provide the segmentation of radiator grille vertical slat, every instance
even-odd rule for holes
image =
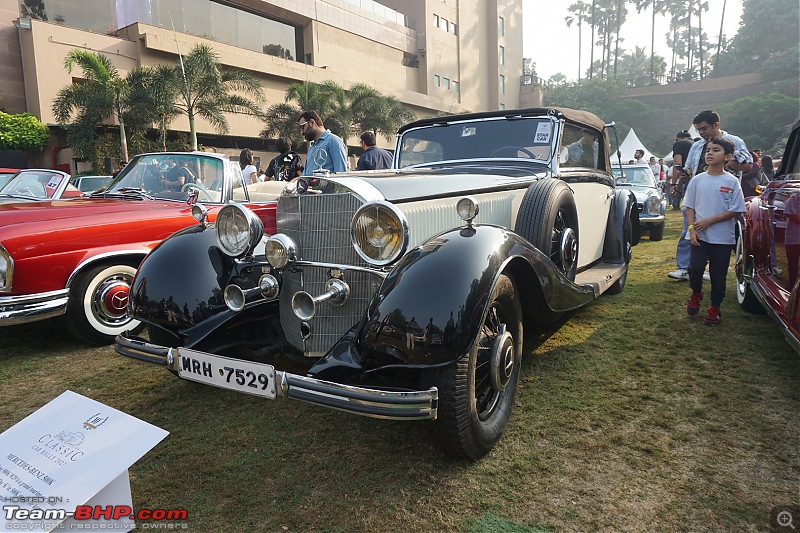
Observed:
[[[300,259],[307,261],[334,263],[357,266],[368,266],[355,252],[350,239],[349,231],[351,219],[362,202],[353,194],[309,194],[298,197],[280,197],[277,209],[277,223],[278,231],[287,235],[298,245]],[[291,298],[297,292],[303,290],[315,297],[325,291],[324,284],[329,278],[327,269],[304,267],[301,272],[284,272],[280,301],[281,322],[288,340],[294,346],[308,355],[320,355],[325,353],[353,324],[361,318],[372,296],[377,290],[381,280],[376,276],[358,272],[347,272],[344,277],[351,290],[349,299],[342,307],[336,307],[327,302],[319,305],[315,316],[310,322],[312,335],[304,341],[300,333],[301,322],[291,310]]]

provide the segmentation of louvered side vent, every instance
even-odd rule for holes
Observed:
[[[436,234],[464,225],[464,223],[458,215],[455,206],[459,198],[455,198],[450,202],[446,203],[438,201],[424,202],[407,207],[403,205],[399,206],[403,211],[408,221],[409,227],[409,249],[418,246]],[[482,196],[478,198],[480,210],[475,222],[477,224],[493,224],[507,227],[511,227],[511,211],[513,199],[513,194],[503,193]]]
[[[355,212],[361,205],[361,201],[352,194],[308,194],[297,197],[280,197],[277,208],[277,230],[289,237],[298,245],[300,260],[359,266],[368,266],[354,250],[349,233],[350,223]],[[314,318],[309,321],[311,335],[304,340],[301,331],[301,322],[291,310],[291,299],[296,292],[303,290],[314,296],[322,294],[329,276],[327,268],[304,267],[299,271],[284,271],[280,298],[280,310],[281,322],[288,341],[308,356],[322,356],[356,322],[362,317],[370,300],[380,284],[380,278],[365,273],[347,272],[344,277],[351,289],[350,296],[344,306],[338,307],[326,302],[319,304]]]

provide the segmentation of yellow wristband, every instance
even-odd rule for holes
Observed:
[[[695,229],[695,225],[693,224],[689,225],[688,226],[688,230]]]

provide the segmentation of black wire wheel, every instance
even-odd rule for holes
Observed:
[[[522,312],[513,281],[505,275],[500,275],[495,284],[486,309],[481,326],[468,353],[455,363],[434,371],[434,384],[439,388],[439,401],[438,418],[433,424],[434,439],[450,454],[460,458],[479,459],[488,453],[500,439],[510,418],[519,381],[522,350]]]
[[[574,281],[577,272],[578,262],[579,238],[577,210],[573,193],[566,183],[558,179],[546,178],[537,181],[530,185],[521,203],[514,231],[522,236],[548,257],[567,278]]]

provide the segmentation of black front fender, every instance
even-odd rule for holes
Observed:
[[[639,243],[641,232],[635,195],[629,190],[620,188],[615,191],[613,208],[609,211],[609,219],[607,225],[603,255],[604,262],[622,264],[628,263],[630,259],[630,251],[627,245],[627,240],[630,239],[630,245],[633,246]]]
[[[548,258],[523,238],[504,228],[486,225],[454,230],[441,234],[408,253],[386,278],[372,302],[354,340],[364,368],[385,366],[393,360],[398,365],[426,367],[450,364],[468,352],[481,327],[488,300],[497,277],[505,272],[514,280],[523,303],[526,319],[545,321],[559,313],[579,307],[594,298],[591,289],[580,287],[568,280]]]
[[[217,246],[214,226],[197,225],[181,230],[160,243],[142,262],[133,281],[130,308],[135,318],[156,326],[176,338],[182,346],[193,347],[233,319],[242,320],[248,315],[248,309],[266,301],[262,299],[254,301],[242,311],[236,313],[228,309],[223,298],[224,288],[231,283],[235,283],[245,289],[255,287],[262,272],[273,272],[266,262],[237,260],[223,253]]]

